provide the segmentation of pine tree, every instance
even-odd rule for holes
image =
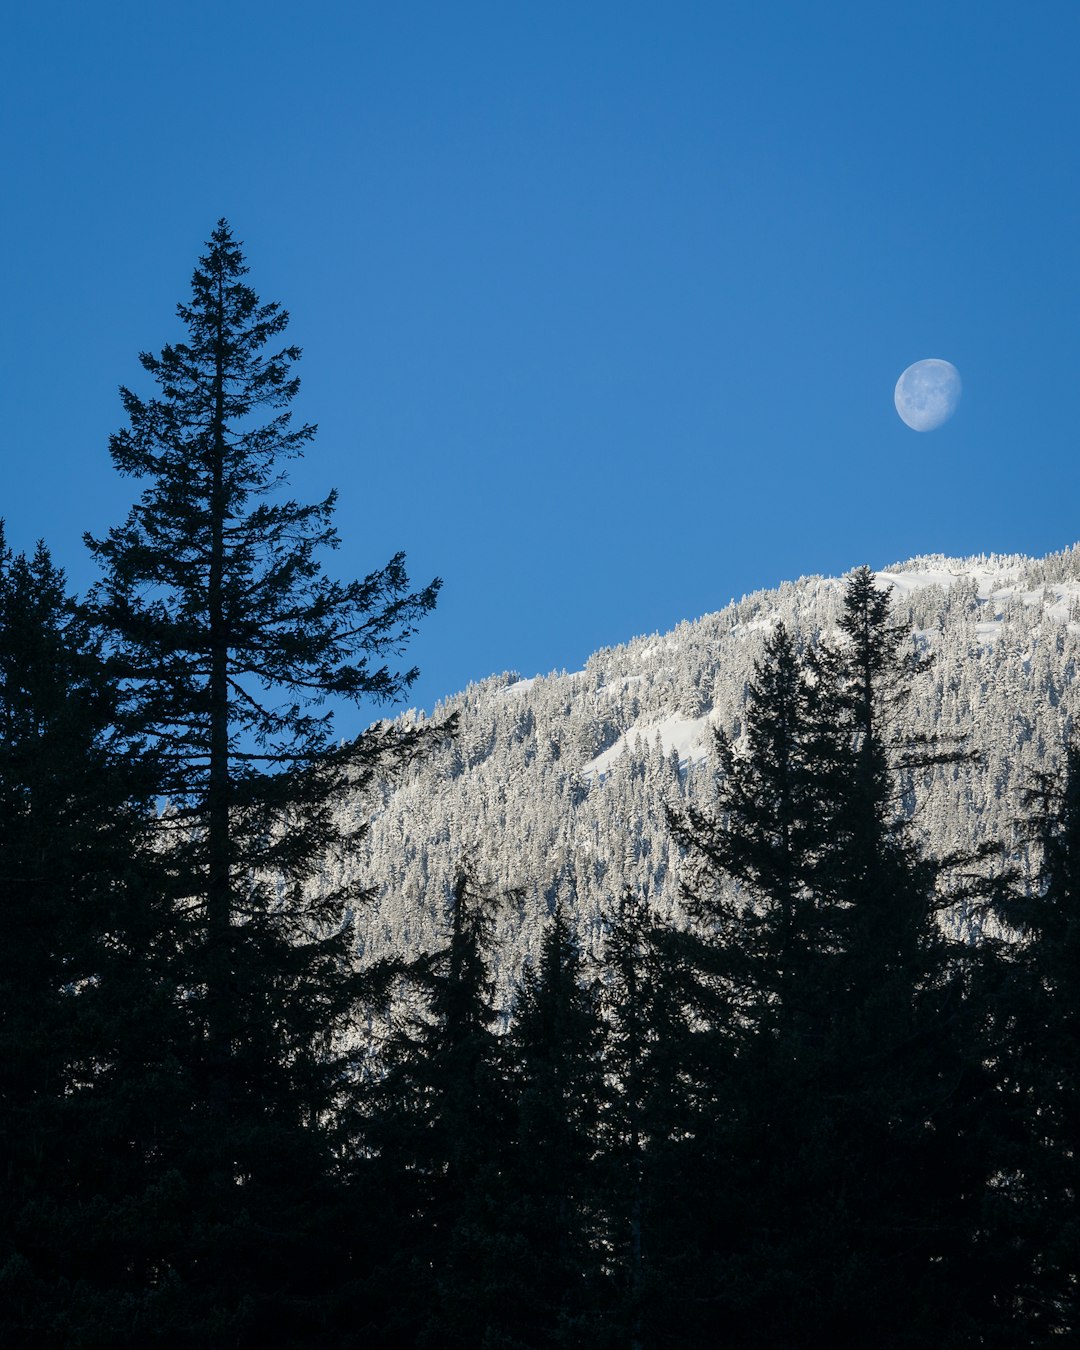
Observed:
[[[913,648],[909,631],[891,618],[889,598],[864,567],[849,578],[840,625],[844,641],[818,650],[811,669],[825,695],[819,704],[818,741],[828,839],[816,869],[816,885],[841,916],[834,1006],[824,1040],[819,1091],[830,1105],[822,1127],[835,1175],[822,1216],[839,1241],[833,1257],[845,1280],[861,1286],[860,1297],[835,1289],[826,1317],[838,1336],[861,1335],[873,1319],[889,1318],[888,1344],[962,1343],[976,1334],[984,1288],[978,1279],[976,1247],[988,1164],[980,1145],[980,1119],[992,1087],[983,1067],[975,1010],[965,999],[970,953],[946,936],[938,917],[950,900],[945,874],[960,861],[931,859],[915,842],[910,816],[911,775],[963,755],[960,747],[901,735],[899,714],[926,662]]]
[[[226,222],[220,221],[193,275],[191,300],[177,308],[188,337],[140,360],[159,388],[154,399],[121,390],[128,423],[109,443],[116,469],[147,484],[124,524],[87,543],[105,572],[91,599],[125,693],[124,725],[148,741],[162,766],[157,791],[168,800],[162,848],[175,869],[178,977],[190,1030],[184,1053],[194,1078],[182,1173],[195,1190],[190,1242],[169,1259],[237,1338],[313,1324],[318,1261],[329,1253],[313,1231],[333,1161],[332,1121],[340,1121],[350,1078],[346,1038],[354,1019],[356,993],[349,906],[359,895],[318,887],[319,866],[350,839],[335,808],[345,790],[414,751],[420,732],[383,725],[337,745],[325,699],[391,701],[407,689],[416,672],[395,673],[382,659],[399,653],[416,623],[434,604],[439,582],[410,593],[401,555],[362,581],[340,584],[323,576],[319,554],[336,546],[333,494],[311,506],[285,498],[282,462],[301,454],[316,429],[290,423],[299,347],[280,344],[289,316],[276,304],[263,304],[243,279],[247,266]]]
[[[838,1289],[827,1316],[837,1336],[859,1335],[884,1317],[891,1326],[885,1344],[970,1344],[1002,1333],[992,1294],[1003,1273],[986,1239],[986,1204],[994,1167],[993,1128],[998,1105],[986,1037],[986,1007],[978,994],[980,953],[947,934],[942,918],[959,903],[979,903],[1002,883],[988,867],[996,848],[934,857],[919,843],[912,814],[915,778],[935,765],[957,763],[970,756],[963,745],[936,736],[904,734],[903,710],[930,658],[918,654],[907,627],[892,620],[888,593],[878,589],[870,569],[860,568],[847,582],[839,645],[818,649],[812,664],[813,677],[825,689],[818,738],[828,838],[817,869],[817,885],[841,914],[834,1010],[823,1047],[821,1087],[828,1105],[827,1137],[836,1161],[827,1214],[829,1229],[842,1239],[834,1261],[850,1282],[841,1302]]]

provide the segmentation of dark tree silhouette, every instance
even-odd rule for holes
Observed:
[[[820,893],[816,873],[827,837],[825,791],[819,729],[826,717],[819,709],[825,690],[809,679],[794,642],[781,623],[768,638],[748,689],[740,745],[719,729],[716,734],[717,800],[712,812],[691,807],[668,815],[672,832],[689,854],[682,892],[693,917],[711,938],[710,976],[720,982],[745,1034],[755,1035],[820,1010],[828,990],[818,985],[816,1006],[809,1006],[812,962],[820,975],[838,941],[839,915]]]
[[[671,927],[652,911],[646,898],[626,892],[606,919],[601,1000],[605,1023],[603,1062],[605,1082],[598,1133],[604,1216],[603,1242],[614,1299],[607,1327],[613,1343],[642,1348],[675,1331],[681,1317],[679,1268],[685,1260],[684,1244],[689,1234],[678,1225],[678,1210],[695,1156],[686,1141],[693,1138],[701,1116],[691,1023],[694,994]]]
[[[1016,1200],[1005,1212],[1013,1247],[1001,1256],[1024,1275],[1010,1303],[1008,1283],[997,1290],[998,1301],[1007,1302],[1032,1344],[1055,1344],[1076,1336],[1080,1323],[1077,1253],[1080,1249],[1080,1224],[1076,1208],[1080,1177],[1080,803],[1080,745],[1068,744],[1061,773],[1041,775],[1029,792],[1026,832],[1036,847],[1038,869],[1029,891],[1003,907],[1003,915],[1020,939],[1010,946],[1006,978],[995,985],[994,1022],[998,1035],[999,1067],[1014,1129],[1002,1162],[1003,1197]]]
[[[187,338],[140,360],[159,388],[150,400],[122,389],[128,424],[109,443],[116,469],[147,484],[124,524],[87,543],[105,572],[91,599],[124,691],[123,725],[149,742],[161,766],[163,851],[174,866],[179,970],[196,1090],[188,1123],[188,1170],[200,1192],[190,1245],[174,1261],[202,1290],[214,1284],[235,1318],[235,1335],[310,1323],[320,1248],[310,1229],[334,1156],[333,1123],[344,1121],[356,995],[349,906],[361,897],[312,884],[325,858],[350,841],[337,810],[344,791],[414,752],[424,732],[384,724],[338,744],[324,699],[392,701],[407,689],[416,672],[395,673],[383,658],[399,654],[418,620],[433,607],[439,582],[411,593],[400,555],[362,581],[340,584],[324,577],[319,554],[335,547],[334,494],[311,506],[285,497],[283,464],[312,441],[314,426],[292,424],[288,407],[296,394],[298,348],[281,342],[289,316],[276,304],[263,304],[243,279],[247,268],[227,223],[220,221],[194,271],[191,301],[177,307]],[[289,1238],[261,1250],[271,1230]]]
[[[754,1335],[763,1346],[861,1342],[900,1346],[973,1343],[991,1301],[981,1260],[982,1208],[992,1164],[979,1126],[992,1095],[977,1005],[969,997],[971,953],[945,936],[938,915],[955,897],[946,884],[948,870],[978,859],[928,859],[917,845],[907,810],[913,773],[964,752],[955,745],[898,739],[895,715],[924,664],[866,568],[848,580],[839,643],[820,646],[799,660],[782,628],[772,635],[749,691],[744,741],[737,747],[720,738],[717,811],[676,818],[675,831],[691,852],[687,897],[704,940],[696,961],[703,982],[729,992],[728,1015],[714,1023],[738,1048],[712,1071],[726,1073],[733,1126],[708,1175],[716,1194],[743,1207],[744,1228],[713,1280],[719,1321],[736,1340]]]
[[[603,1092],[601,1029],[596,982],[589,978],[570,916],[561,898],[555,898],[536,964],[525,971],[506,1045],[510,1100],[510,1149],[506,1164],[507,1212],[503,1220],[518,1236],[513,1326],[522,1345],[575,1345],[594,1340],[603,1299],[597,1272],[600,1188],[595,1159],[598,1118]]]
[[[133,1316],[166,1315],[170,1291],[145,1287],[147,1237],[160,1222],[145,1154],[149,1102],[175,1103],[167,1052],[161,1052],[174,1029],[161,910],[148,865],[153,769],[115,730],[118,694],[89,626],[42,544],[31,559],[9,553],[0,530],[0,919],[5,937],[0,947],[0,1339],[7,1345],[122,1344]]]
[[[502,1250],[507,1195],[502,1176],[508,1124],[490,969],[495,896],[477,888],[468,872],[459,873],[448,906],[446,946],[411,961],[386,964],[381,973],[387,993],[385,1016],[391,1031],[375,1066],[363,1141],[372,1159],[367,1170],[368,1203],[380,1214],[379,1243],[372,1257],[368,1304],[383,1309],[380,1318],[388,1342],[424,1346],[499,1345],[498,1330],[511,1307],[500,1302],[504,1263]]]

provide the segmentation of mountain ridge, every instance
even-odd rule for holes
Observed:
[[[370,821],[362,848],[343,868],[374,888],[374,900],[356,915],[362,955],[431,948],[441,937],[441,901],[465,859],[491,887],[516,894],[504,904],[498,926],[508,956],[498,976],[510,988],[521,962],[534,951],[555,889],[570,890],[586,946],[598,940],[605,910],[627,886],[643,894],[664,914],[678,911],[679,854],[667,833],[665,810],[689,802],[707,806],[711,795],[709,744],[713,727],[739,737],[743,698],[765,635],[780,618],[804,645],[835,635],[845,579],[812,575],[757,591],[701,618],[593,652],[581,670],[520,678],[515,671],[491,676],[438,703],[432,717],[458,712],[459,736],[382,789],[376,802],[349,801],[343,808]],[[916,821],[930,847],[946,849],[1009,835],[1030,771],[1054,767],[1080,707],[1074,679],[1080,656],[1080,544],[1037,559],[1018,554],[920,555],[876,570],[877,584],[890,587],[895,615],[936,659],[915,690],[906,730],[965,735],[982,757],[978,765],[938,769],[915,792]]]

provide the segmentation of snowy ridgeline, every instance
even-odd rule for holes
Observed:
[[[363,956],[429,949],[440,941],[443,902],[463,857],[496,889],[522,893],[502,905],[499,924],[506,955],[498,976],[508,990],[523,957],[534,950],[556,877],[567,894],[572,887],[586,943],[599,937],[602,911],[628,886],[645,893],[662,913],[678,908],[679,856],[665,825],[664,804],[688,800],[708,804],[714,787],[709,762],[713,726],[738,735],[746,686],[768,630],[780,619],[807,642],[835,635],[844,580],[811,577],[754,595],[676,630],[596,652],[583,671],[526,679],[506,675],[490,678],[441,705],[434,716],[460,710],[460,734],[454,743],[417,765],[376,803],[356,800],[345,808],[358,817],[370,811],[370,829],[350,868],[376,889],[377,899],[357,915]],[[940,770],[919,788],[916,818],[931,847],[943,851],[993,837],[1009,842],[1030,769],[1055,766],[1080,704],[1073,681],[1080,652],[1080,545],[1042,560],[992,556],[957,561],[934,555],[879,571],[878,584],[892,588],[894,611],[937,658],[904,711],[912,730],[967,734],[982,763]]]

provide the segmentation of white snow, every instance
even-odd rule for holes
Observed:
[[[880,587],[890,587],[897,592],[905,595],[934,585],[948,591],[961,579],[973,579],[979,599],[1003,596],[1010,596],[1016,593],[1016,588],[1002,585],[1018,576],[1019,568],[1014,566],[993,567],[987,566],[966,566],[958,561],[953,568],[932,568],[897,571],[881,571],[874,574]]]
[[[681,765],[705,758],[710,737],[710,718],[708,714],[695,719],[687,719],[674,714],[660,721],[637,723],[624,732],[613,745],[583,766],[581,772],[585,775],[605,776],[627,749],[640,739],[649,745],[658,739],[665,754],[676,751]]]
[[[950,569],[926,568],[898,571],[883,571],[876,574],[877,583],[883,588],[890,587],[899,594],[906,595],[930,586],[938,586],[948,591],[960,578],[970,578],[975,584],[977,598],[986,607],[987,619],[975,625],[977,637],[982,641],[993,641],[1001,631],[1001,617],[1004,606],[1018,598],[1026,608],[1041,607],[1046,620],[1065,625],[1070,632],[1076,631],[1076,624],[1071,621],[1073,613],[1080,611],[1080,582],[1063,582],[1021,591],[1018,585],[1003,584],[1018,577],[1019,568],[1011,564],[998,567],[958,564]]]
[[[935,585],[948,591],[964,573],[960,572],[931,570],[921,570],[899,573],[882,571],[875,574],[875,578],[880,588],[890,587],[898,593],[906,594]]]

